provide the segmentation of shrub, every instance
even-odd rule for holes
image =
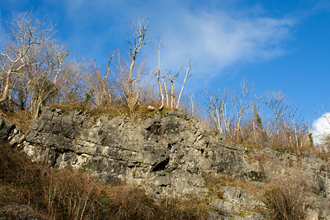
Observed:
[[[306,196],[310,190],[310,189],[306,182],[302,173],[298,172],[299,173],[290,172],[275,180],[271,189],[266,192],[265,197],[265,202],[268,207],[272,213],[272,219],[298,220],[306,218],[305,205]]]

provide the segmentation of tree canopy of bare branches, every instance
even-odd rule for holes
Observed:
[[[89,75],[88,75],[86,84],[89,89],[89,92],[93,93],[95,107],[106,107],[110,105],[113,100],[112,94],[114,89],[111,84],[109,79],[109,75],[111,70],[110,66],[112,61],[115,54],[114,52],[109,58],[108,63],[104,65],[104,71],[103,75],[100,69],[96,64],[96,60],[92,66],[91,64],[91,70]]]
[[[253,102],[250,98],[252,87],[247,86],[244,80],[241,84],[241,93],[239,93],[235,90],[231,90],[227,91],[224,85],[221,91],[219,87],[216,93],[210,93],[206,90],[204,94],[206,100],[205,103],[208,108],[210,117],[218,132],[228,134],[233,133],[236,135],[241,132],[241,125],[242,121],[247,114]]]
[[[124,96],[126,104],[132,113],[138,102],[140,92],[142,87],[141,82],[143,81],[143,77],[146,73],[143,63],[136,64],[137,56],[140,51],[142,47],[151,42],[151,40],[146,40],[147,33],[148,27],[148,20],[141,19],[137,19],[136,22],[131,22],[131,28],[135,34],[131,36],[131,40],[126,40],[129,45],[129,51],[126,52],[130,60],[126,62],[121,59],[121,54],[118,52],[117,56],[118,60],[118,72],[114,76],[117,82],[119,90],[121,91]]]
[[[63,62],[69,54],[68,50],[56,40],[52,38],[55,33],[54,26],[45,24],[44,20],[30,19],[30,12],[26,12],[14,17],[13,23],[9,23],[9,31],[8,40],[1,54],[3,62],[0,67],[2,83],[0,101],[0,105],[6,101],[12,102],[12,91],[17,83],[21,80],[21,85],[29,95],[29,107],[34,117],[37,117],[40,108],[50,94],[55,92],[59,76],[61,73]]]

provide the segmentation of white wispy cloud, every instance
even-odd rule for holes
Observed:
[[[224,68],[242,61],[245,62],[252,62],[271,59],[283,55],[287,53],[286,49],[282,46],[283,41],[290,37],[290,28],[294,25],[294,21],[290,19],[276,19],[259,17],[255,18],[243,17],[245,18],[234,18],[224,11],[219,11],[212,14],[206,13],[195,14],[187,13],[179,24],[182,31],[179,33],[172,32],[168,30],[165,38],[170,42],[169,48],[173,48],[167,51],[167,59],[171,59],[171,62],[187,60],[191,55],[197,63],[200,71],[205,70],[213,72],[215,71],[220,72]]]
[[[66,2],[66,17],[72,24],[74,33],[70,40],[77,45],[91,44],[90,48],[100,52],[106,48],[111,52],[111,48],[125,48],[126,44],[125,40],[129,35],[129,20],[140,17],[148,17],[150,22],[150,33],[154,34],[153,39],[160,36],[165,40],[167,47],[162,50],[162,60],[165,64],[165,69],[176,71],[181,67],[187,66],[188,61],[192,56],[193,72],[196,78],[204,77],[206,73],[210,77],[215,76],[219,77],[224,69],[242,63],[252,63],[271,59],[285,55],[289,52],[285,45],[286,41],[291,38],[291,32],[297,23],[296,19],[287,17],[277,18],[269,17],[260,5],[241,10],[233,6],[226,8],[215,1],[210,1],[196,5],[188,1],[140,1],[134,2],[126,0],[122,1],[96,0],[92,2],[85,0],[74,0]],[[157,66],[157,47],[154,43],[145,50],[150,57],[149,62],[151,69]],[[98,27],[94,30],[90,30],[91,27]],[[123,42],[121,46],[118,42]],[[91,32],[86,33],[87,29]]]
[[[322,145],[323,143],[322,137],[329,136],[330,134],[330,112],[323,114],[322,116],[313,122],[312,126],[313,140],[316,145]]]

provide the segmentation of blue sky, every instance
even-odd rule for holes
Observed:
[[[292,101],[292,105],[306,108],[303,116],[312,122],[318,118],[314,111],[322,113],[322,105],[330,112],[330,1],[324,0],[284,0],[251,1],[245,0],[195,0],[151,0],[49,0],[0,0],[0,26],[1,35],[6,32],[6,21],[12,20],[13,13],[17,13],[33,9],[33,16],[40,18],[44,15],[56,25],[57,32],[56,37],[68,46],[76,57],[84,56],[86,60],[96,59],[99,65],[103,65],[107,60],[107,56],[116,48],[123,52],[128,48],[126,40],[132,33],[129,25],[131,19],[140,18],[149,18],[149,32],[153,42],[145,47],[141,52],[147,55],[149,67],[152,72],[157,67],[157,47],[155,39],[161,37],[165,40],[167,47],[162,50],[162,61],[165,65],[164,69],[175,72],[182,67],[186,68],[190,57],[192,57],[192,71],[193,77],[188,80],[186,88],[195,94],[201,93],[205,88],[215,89],[221,83],[230,88],[238,88],[242,78],[254,84],[254,94],[261,95],[267,91],[281,91]]]

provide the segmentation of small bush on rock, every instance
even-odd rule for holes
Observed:
[[[295,173],[291,172],[286,174],[274,181],[273,186],[270,190],[266,192],[265,197],[265,202],[272,213],[271,219],[299,220],[306,218],[306,207],[304,206],[307,194],[310,190],[304,179],[304,175],[301,173]]]

